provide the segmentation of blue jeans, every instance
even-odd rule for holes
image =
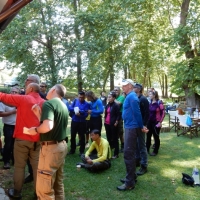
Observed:
[[[148,160],[147,151],[145,139],[146,133],[143,133],[140,129],[140,134],[139,132],[137,140],[136,153],[136,159],[141,161],[140,162],[140,163],[142,167],[147,167],[148,165]]]
[[[14,143],[13,132],[14,134],[15,125],[10,125],[4,124],[3,130],[4,134],[4,141],[5,143],[4,147],[3,158],[4,164],[9,163],[11,159],[14,163],[13,153]]]
[[[126,179],[125,183],[127,187],[128,186],[131,187],[135,185],[135,180],[136,176],[135,171],[136,173],[136,166],[135,157],[137,142],[137,138],[140,133],[140,128],[136,128],[128,129],[125,128],[124,146],[124,160],[126,167]]]

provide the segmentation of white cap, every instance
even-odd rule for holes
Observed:
[[[136,84],[130,79],[123,79],[122,81],[122,85],[132,84],[130,85],[134,86]]]

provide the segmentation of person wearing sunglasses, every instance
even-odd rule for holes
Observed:
[[[47,84],[45,82],[41,82],[40,85],[40,93],[42,93],[45,97],[46,100],[47,90]]]

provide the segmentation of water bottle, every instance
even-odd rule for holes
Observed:
[[[199,184],[199,170],[195,167],[193,170],[192,176],[194,180],[194,184]]]

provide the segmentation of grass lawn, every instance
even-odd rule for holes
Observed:
[[[113,199],[118,200],[124,199],[129,200],[137,199],[140,200],[189,200],[200,199],[200,187],[193,187],[185,186],[182,182],[182,172],[184,172],[191,175],[193,167],[196,166],[200,170],[200,137],[191,139],[186,136],[177,137],[175,132],[170,132],[166,133],[161,133],[161,144],[159,154],[155,157],[149,157],[148,173],[142,176],[138,177],[138,181],[134,190],[122,192],[117,190],[116,187],[120,185],[120,178],[125,178],[125,167],[122,152],[118,159],[112,161],[112,167],[108,170],[101,173],[93,174],[84,169],[76,170],[76,163],[80,161],[78,148],[76,154],[67,156],[66,158],[64,170],[64,180],[66,200],[109,200]],[[30,200],[33,196],[32,183],[24,185],[23,191],[23,200]],[[12,177],[10,176],[5,182],[1,183],[4,188],[12,187]],[[6,172],[12,174],[13,169],[9,170]],[[106,137],[104,129],[102,137]]]

